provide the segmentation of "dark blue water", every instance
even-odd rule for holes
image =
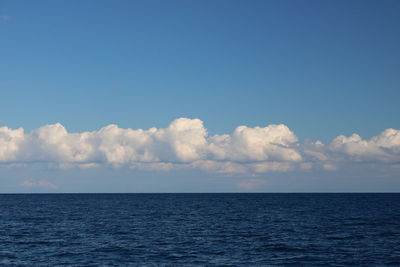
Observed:
[[[0,195],[0,264],[18,266],[92,265],[183,266],[203,265],[214,266],[369,266],[400,265],[400,194],[56,194],[52,195],[39,194],[35,195]]]

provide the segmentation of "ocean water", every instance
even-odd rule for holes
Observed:
[[[0,198],[0,266],[23,266],[189,266],[396,266],[400,266],[400,194],[16,194],[2,194]]]

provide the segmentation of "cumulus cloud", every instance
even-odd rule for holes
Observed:
[[[400,162],[400,131],[393,129],[387,129],[369,140],[363,140],[358,134],[354,134],[349,137],[343,136],[339,136],[333,140],[330,146],[332,151],[346,156],[348,159],[356,161],[374,161],[391,163],[394,162]]]
[[[400,130],[392,129],[387,129],[368,140],[364,139],[359,135],[355,133],[350,136],[341,135],[332,140],[332,142],[325,144],[319,141],[306,143],[302,145],[302,152],[304,156],[314,163],[319,165],[326,170],[337,170],[342,164],[361,163],[370,163],[387,166],[388,165],[394,167],[400,163]]]
[[[19,129],[13,130],[7,127],[0,127],[0,162],[11,162],[15,160],[17,160],[17,155],[24,140],[24,133],[23,129]]]
[[[270,125],[266,127],[259,127],[251,128],[244,126],[237,127],[231,135],[217,135],[210,138],[210,151],[215,157],[215,158],[224,160],[227,159],[237,161],[262,161],[273,160],[294,162],[301,161],[302,157],[296,149],[296,146],[298,139],[292,131],[286,126],[281,124],[282,125]]]
[[[0,127],[0,162],[7,165],[44,163],[63,169],[78,167],[83,169],[108,164],[115,168],[126,167],[131,169],[165,171],[181,169],[197,169],[209,172],[224,173],[251,173],[278,172],[296,170],[306,170],[319,167],[328,170],[335,170],[344,162],[378,162],[395,165],[400,163],[400,130],[388,129],[367,141],[356,134],[349,136],[339,136],[327,145],[319,141],[300,143],[296,135],[285,125],[270,125],[263,127],[238,126],[231,134],[209,135],[202,121],[198,119],[180,118],[170,123],[167,128],[133,129],[124,129],[114,125],[109,125],[97,131],[76,133],[69,133],[65,127],[58,123],[43,126],[26,134],[23,129],[11,129],[7,127]]]

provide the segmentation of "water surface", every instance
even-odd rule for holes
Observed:
[[[16,266],[53,266],[57,265],[118,266],[122,265],[147,266],[311,266],[365,266],[400,265],[400,194],[16,194],[2,194],[0,198],[0,264]]]

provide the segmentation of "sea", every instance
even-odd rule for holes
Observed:
[[[281,193],[220,193],[172,194],[0,194],[0,266],[7,266],[400,266],[400,194],[356,193]]]

